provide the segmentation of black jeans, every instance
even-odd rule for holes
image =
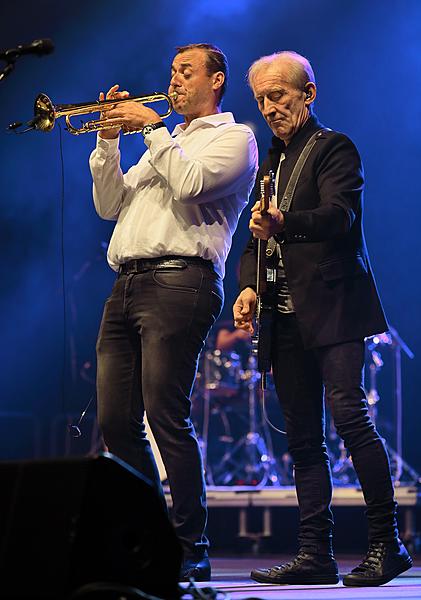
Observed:
[[[155,486],[161,499],[164,500],[162,488],[150,445],[144,432],[143,417],[145,412],[165,465],[173,501],[173,522],[186,556],[202,555],[208,547],[208,541],[204,534],[207,517],[205,488],[202,458],[190,416],[191,410],[190,396],[196,373],[198,357],[210,328],[220,313],[223,301],[223,287],[220,279],[210,267],[186,263],[185,268],[153,269],[138,273],[120,274],[106,303],[97,343],[97,375],[98,419],[108,449],[148,478]]]
[[[277,392],[284,414],[289,450],[293,460],[300,516],[299,547],[309,552],[328,553],[332,547],[333,516],[331,511],[332,481],[324,433],[325,420],[324,399],[325,394],[337,431],[350,453],[366,501],[369,530],[369,541],[389,542],[397,539],[396,508],[388,458],[383,442],[368,415],[366,396],[363,387],[364,341],[360,340],[309,350],[304,349],[294,313],[286,316],[276,312],[275,317],[272,353],[274,379]]]

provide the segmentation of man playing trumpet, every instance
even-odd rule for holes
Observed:
[[[119,274],[110,297],[106,303],[97,343],[97,385],[99,422],[108,449],[154,482],[162,499],[163,492],[143,422],[145,412],[166,468],[173,501],[173,521],[185,555],[181,579],[209,580],[210,570],[205,533],[207,514],[202,460],[190,415],[190,395],[196,372],[198,356],[211,327],[220,313],[223,301],[224,264],[239,217],[254,183],[257,161],[256,141],[249,127],[235,123],[231,113],[221,112],[221,102],[226,87],[228,71],[226,56],[211,44],[193,44],[178,48],[172,64],[169,89],[175,111],[184,116],[184,121],[171,134],[155,111],[138,102],[117,104],[103,112],[125,131],[142,131],[147,149],[137,164],[123,174],[120,167],[119,128],[101,131],[90,159],[95,209],[102,218],[117,221],[108,249],[108,263]],[[128,97],[116,84],[108,92],[107,99]]]

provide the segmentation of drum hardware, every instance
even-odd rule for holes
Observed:
[[[371,356],[371,361],[376,366],[372,368],[374,384],[370,387],[376,388],[376,381],[377,373],[383,365],[380,353],[380,348],[388,346],[391,348],[393,360],[393,373],[394,385],[393,394],[396,424],[394,448],[386,442],[387,449],[391,462],[391,467],[393,478],[395,485],[413,483],[415,484],[421,481],[420,476],[403,458],[403,439],[402,435],[403,427],[402,371],[401,360],[402,350],[408,358],[413,359],[415,354],[413,353],[394,327],[389,326],[389,331],[385,333],[373,336],[366,339],[367,348]],[[376,398],[379,400],[378,393]]]
[[[388,332],[372,336],[365,339],[367,352],[366,365],[368,364],[368,386],[367,397],[368,411],[372,422],[376,425],[378,410],[377,406],[380,399],[377,386],[377,377],[384,364],[381,352],[383,348],[389,347],[392,352],[394,383],[393,395],[396,421],[395,442],[396,451],[388,442],[386,446],[391,464],[391,470],[395,486],[416,484],[421,481],[420,476],[402,457],[402,395],[401,372],[401,350],[411,359],[415,356],[392,326]],[[330,442],[339,440],[338,446],[339,452],[337,456],[331,451],[333,444],[329,444],[329,452],[331,460],[333,483],[337,485],[345,485],[357,482],[357,477],[352,465],[352,461],[345,449],[343,443],[331,426]]]
[[[204,371],[205,377],[205,382],[203,398],[204,412],[203,417],[203,421],[202,436],[200,442],[202,452],[203,466],[205,474],[208,472],[208,441],[210,418],[210,388],[206,384],[209,380],[210,375],[209,368],[209,364],[207,358],[207,352],[205,355],[205,367]]]
[[[212,468],[212,480],[215,485],[252,485],[258,487],[269,485],[275,486],[280,485],[278,472],[275,467],[275,463],[270,435],[266,424],[263,420],[260,428],[258,424],[257,402],[260,386],[260,374],[256,369],[256,357],[250,356],[247,369],[243,371],[242,378],[247,387],[248,409],[248,431],[231,447],[226,450],[218,466]]]
[[[336,457],[332,449],[333,443],[328,450],[331,465],[332,479],[333,485],[338,486],[342,486],[353,485],[357,483],[357,476],[353,465],[352,458],[349,456],[342,439],[340,439],[335,433],[335,436],[331,436],[332,441],[338,442],[337,446],[339,453]]]
[[[224,397],[229,398],[237,395],[243,378],[243,371],[241,367],[241,362],[240,357],[236,352],[224,353],[217,349],[213,351],[208,350],[205,354],[205,359],[204,363],[205,367],[204,387],[211,395],[215,395],[219,398]]]
[[[337,434],[331,418],[330,424],[328,452],[330,458],[333,484],[339,486],[356,484],[357,480],[357,476],[351,458],[348,454],[343,441]],[[375,350],[376,346],[367,342],[368,360],[368,377],[369,387],[366,394],[368,407],[368,413],[374,425],[376,425],[377,417],[377,404],[380,398],[377,388],[377,374],[384,364],[380,353]]]
[[[368,367],[369,371],[369,384],[370,386],[367,395],[368,411],[372,421],[374,425],[376,425],[377,415],[377,404],[380,399],[377,389],[376,384],[377,372],[381,369],[384,364],[380,353],[373,349],[370,350],[370,345],[369,348],[370,362]]]
[[[286,451],[278,461],[274,459],[271,434],[268,424],[264,418],[263,407],[260,411],[260,374],[257,370],[255,356],[249,356],[246,369],[242,368],[239,356],[235,353],[226,353],[208,348],[202,356],[192,397],[193,411],[199,406],[202,412],[199,442],[202,450],[208,485],[224,486],[235,485],[251,485],[255,487],[293,485],[293,467],[290,455]],[[377,387],[377,376],[383,365],[381,349],[386,346],[392,348],[395,368],[395,403],[400,400],[400,349],[404,350],[411,358],[396,333],[391,333],[366,339],[368,353],[366,363],[368,370],[368,381],[367,400],[371,418],[375,422],[377,418],[377,406],[380,399]],[[332,472],[333,482],[335,486],[356,485],[357,478],[352,461],[331,422],[326,433],[328,450]],[[387,445],[396,485],[406,485],[419,482],[421,477],[404,461],[399,453]],[[233,401],[245,402],[247,394],[247,415],[241,414],[238,408],[233,408]],[[215,459],[215,449],[212,442],[217,442],[220,460]],[[215,436],[215,425],[219,426],[220,432]],[[235,429],[241,423],[241,432]],[[209,453],[209,440],[212,448]],[[272,392],[270,384],[267,391]]]
[[[219,446],[230,445],[234,440],[228,415],[230,407],[227,403],[227,398],[232,398],[234,394],[238,393],[238,382],[240,378],[240,362],[239,357],[236,353],[224,354],[217,350],[212,351],[208,345],[201,355],[191,398],[192,406],[192,418],[201,451],[206,481],[210,485],[216,485],[213,477],[214,451],[212,442],[217,442]],[[210,429],[212,434],[211,443],[211,450],[209,446],[209,437]],[[215,431],[222,426],[222,431],[216,435]],[[212,457],[210,461],[210,449]]]

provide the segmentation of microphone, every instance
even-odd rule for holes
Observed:
[[[29,44],[19,45],[15,48],[10,49],[0,52],[0,59],[8,61],[14,61],[19,57],[28,54],[36,54],[37,56],[41,56],[49,54],[54,51],[54,44],[51,39],[45,38],[47,39],[38,39],[33,41]]]
[[[11,123],[7,126],[6,131],[9,132],[14,131],[15,133],[22,134],[37,128],[37,124],[39,120],[39,117],[34,117],[34,118],[26,123],[25,122],[25,126],[26,128],[24,130],[18,131],[24,124],[23,122],[18,122],[18,121]]]

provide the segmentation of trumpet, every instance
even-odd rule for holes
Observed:
[[[116,106],[128,102],[138,102],[146,104],[163,101],[167,102],[168,106],[166,112],[159,114],[160,118],[164,119],[172,113],[173,109],[172,101],[178,97],[176,93],[167,94],[162,92],[156,92],[149,95],[125,98],[116,100],[112,99],[87,103],[54,105],[50,99],[46,94],[41,93],[36,97],[34,105],[34,118],[30,123],[32,127],[44,132],[48,132],[52,130],[55,124],[56,118],[65,117],[67,129],[71,134],[76,135],[91,132],[95,132],[113,128],[122,127],[123,123],[119,124],[116,120],[112,120],[104,118],[83,122],[79,128],[75,127],[71,122],[72,117],[89,114],[102,111],[104,107],[112,105]],[[141,130],[130,130],[123,133],[136,133]]]

